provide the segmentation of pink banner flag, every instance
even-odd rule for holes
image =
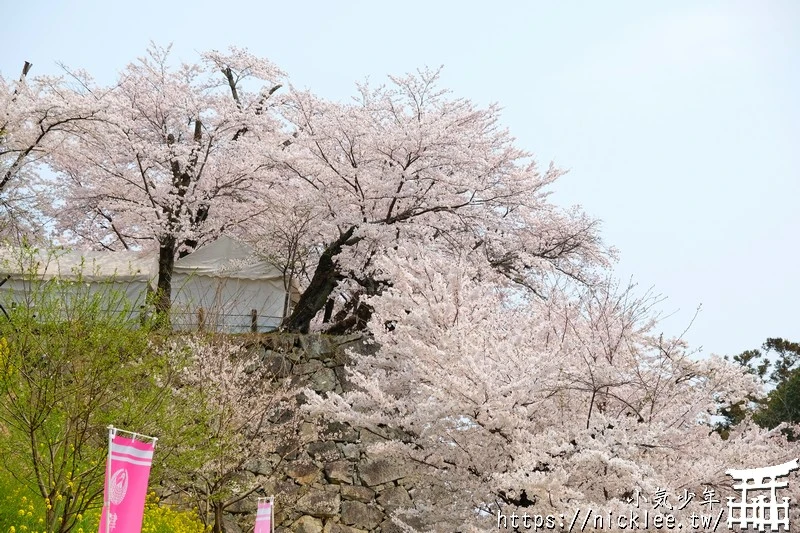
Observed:
[[[140,533],[155,442],[147,443],[117,435],[113,428],[107,464],[104,504],[98,533]]]
[[[272,533],[272,520],[273,502],[271,497],[268,501],[259,501],[258,506],[255,524],[255,528],[254,533]]]

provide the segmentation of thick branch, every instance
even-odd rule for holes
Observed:
[[[338,239],[330,244],[321,255],[313,277],[309,286],[303,293],[297,305],[290,316],[283,322],[282,329],[293,332],[307,333],[311,322],[318,312],[323,309],[329,297],[338,283],[338,269],[335,262],[335,258],[342,250],[343,246],[355,244],[360,239],[352,237],[356,227],[352,225],[347,231],[341,233]]]

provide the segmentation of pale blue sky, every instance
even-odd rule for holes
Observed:
[[[355,82],[368,77],[376,81],[422,67],[444,65],[443,83],[456,93],[481,103],[498,102],[504,107],[504,121],[525,148],[533,151],[544,165],[551,160],[571,171],[556,185],[554,200],[564,205],[578,203],[604,223],[604,238],[622,251],[618,273],[669,297],[660,308],[674,315],[662,324],[667,333],[681,333],[701,302],[704,308],[686,338],[705,353],[735,353],[759,345],[768,335],[800,339],[800,1],[541,2],[442,2],[407,0],[400,2],[214,2],[198,0],[191,2],[13,2],[2,7],[0,73],[16,77],[25,59],[35,64],[32,74],[57,73],[56,61],[88,70],[99,82],[111,82],[125,64],[143,54],[151,39],[162,45],[173,41],[176,59],[195,61],[197,51],[237,45],[269,58],[288,73],[294,84],[335,99],[352,95]]]

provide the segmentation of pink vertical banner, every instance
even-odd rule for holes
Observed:
[[[272,533],[273,497],[263,500],[259,499],[256,517],[254,533]]]
[[[141,529],[154,448],[156,439],[149,437],[153,441],[148,443],[136,440],[137,434],[131,434],[133,438],[116,435],[117,429],[110,428],[109,455],[107,461],[104,504],[99,527],[99,533],[140,533]]]

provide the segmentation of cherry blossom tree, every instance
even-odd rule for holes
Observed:
[[[29,79],[28,75],[33,65],[25,61],[19,80],[7,80],[0,75],[0,205],[3,209],[4,229],[23,232],[29,236],[36,235],[35,227],[41,227],[40,211],[43,189],[39,186],[38,165],[44,157],[55,149],[67,133],[74,132],[88,121],[97,120],[98,110],[94,103],[85,101],[73,91],[66,90],[65,79],[61,77],[45,76]]]
[[[63,180],[61,194],[64,204],[58,210],[60,225],[67,239],[113,250],[141,246],[157,248],[159,259],[157,310],[166,311],[170,305],[171,277],[175,259],[188,253],[204,241],[263,211],[268,201],[268,190],[275,177],[272,151],[280,149],[281,123],[275,113],[276,92],[281,86],[283,73],[268,61],[233,47],[228,53],[210,52],[203,54],[201,64],[170,65],[169,49],[151,46],[146,56],[127,66],[116,85],[104,88],[87,81],[84,99],[97,102],[103,107],[103,119],[75,133],[50,160]]]
[[[482,281],[484,272],[466,257],[419,260],[426,244],[407,244],[377,260],[375,265],[390,275],[394,284],[369,302],[375,307],[369,328],[379,349],[375,355],[354,356],[352,378],[359,390],[346,394],[311,398],[316,412],[362,427],[391,427],[402,436],[372,446],[369,453],[407,467],[406,477],[421,480],[413,485],[414,508],[396,518],[423,530],[435,523],[438,530],[479,531],[497,529],[498,517],[571,513],[575,510],[629,514],[636,490],[648,498],[662,490],[668,494],[677,520],[689,525],[695,505],[678,510],[677,499],[685,489],[700,495],[704,488],[713,489],[724,506],[728,495],[735,496],[726,469],[768,466],[796,459],[800,448],[780,435],[743,422],[725,441],[713,429],[713,418],[721,408],[761,392],[751,374],[719,357],[695,359],[681,338],[670,339],[656,333],[655,299],[609,281],[579,290],[555,282],[547,288],[548,299],[524,298]],[[786,496],[800,497],[797,485]]]
[[[530,154],[516,147],[512,136],[499,124],[499,107],[481,108],[438,87],[438,71],[422,71],[414,75],[390,78],[391,84],[375,88],[361,86],[358,98],[349,104],[331,103],[308,92],[293,91],[285,116],[297,130],[280,162],[288,175],[306,184],[306,196],[324,211],[318,227],[323,236],[318,248],[316,266],[299,303],[284,325],[287,330],[306,331],[323,307],[335,324],[331,331],[342,331],[352,327],[362,328],[369,316],[369,307],[362,299],[379,293],[393,281],[381,278],[375,263],[385,252],[408,242],[427,242],[422,258],[429,253],[457,255],[464,250],[472,251],[469,259],[492,267],[490,276],[502,276],[506,281],[540,294],[544,289],[542,277],[557,271],[584,282],[591,278],[593,267],[606,264],[610,256],[598,235],[598,223],[576,209],[563,211],[547,201],[547,188],[563,173],[552,166],[541,172]]]
[[[188,363],[181,375],[173,397],[174,421],[194,421],[191,427],[163,428],[162,455],[167,454],[167,467],[160,473],[165,497],[174,496],[198,509],[202,519],[216,533],[225,531],[223,524],[224,513],[258,491],[263,491],[265,483],[276,480],[286,458],[317,438],[313,424],[306,423],[297,403],[298,389],[291,384],[291,379],[277,379],[260,364],[259,353],[226,336],[203,337],[198,334],[171,339],[167,352],[178,354],[178,360],[188,355]],[[258,462],[259,476],[253,474],[253,460]]]

